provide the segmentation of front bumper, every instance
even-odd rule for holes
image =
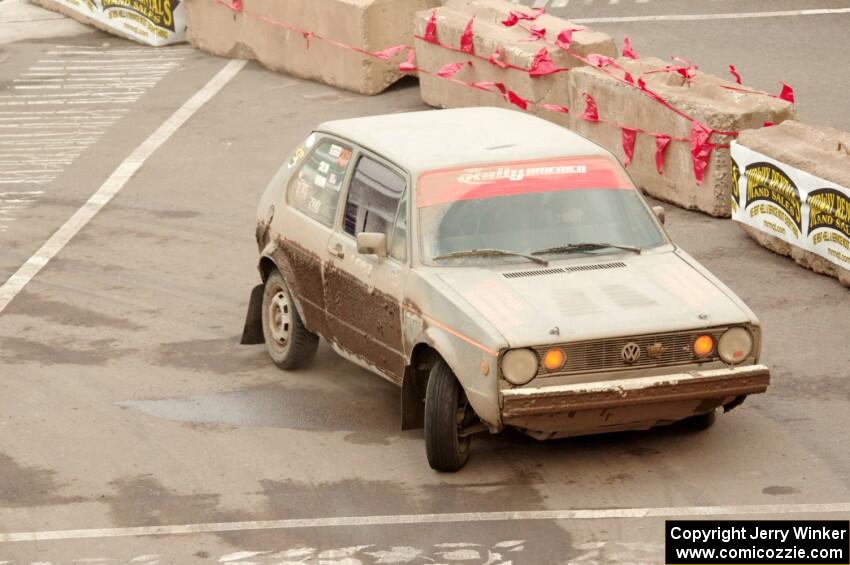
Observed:
[[[518,388],[501,391],[503,423],[536,430],[572,432],[558,435],[575,435],[609,430],[610,425],[622,429],[646,428],[712,410],[718,406],[729,404],[739,397],[766,392],[770,379],[769,369],[762,365],[717,369],[590,383],[551,386]]]

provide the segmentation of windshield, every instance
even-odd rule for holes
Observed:
[[[474,168],[432,171],[421,175],[417,191],[417,204],[423,259],[427,263],[522,261],[522,257],[493,253],[461,254],[473,250],[495,250],[526,254],[577,244],[603,244],[644,248],[658,246],[666,241],[638,193],[618,163],[602,155],[505,164]],[[578,251],[589,253],[622,252],[616,248],[592,245]],[[558,254],[553,251],[553,255],[542,255],[552,260]]]

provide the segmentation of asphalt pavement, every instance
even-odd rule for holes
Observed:
[[[341,359],[322,344],[312,369],[288,374],[273,367],[262,346],[238,346],[249,291],[256,282],[255,209],[260,192],[291,150],[319,121],[424,108],[412,78],[375,97],[366,97],[278,74],[249,63],[152,154],[113,199],[57,253],[0,314],[0,533],[55,532],[38,541],[0,541],[0,563],[466,563],[523,565],[661,562],[664,518],[718,507],[723,517],[806,517],[847,519],[850,496],[850,333],[850,294],[833,279],[809,272],[753,243],[734,223],[668,207],[667,226],[674,239],[734,289],[760,315],[765,333],[764,361],[773,368],[772,388],[725,416],[705,434],[678,427],[540,443],[513,432],[476,439],[468,466],[455,475],[436,474],[427,466],[421,430],[399,431],[399,390]],[[0,43],[0,282],[12,276],[143,141],[228,63],[182,46],[152,50],[28,9],[26,18],[42,17],[39,38],[20,37],[19,19],[3,18],[8,0],[0,1],[0,38],[15,38]],[[782,80],[795,87],[803,120],[850,130],[848,61],[850,14],[666,19],[587,24],[618,37],[629,35],[639,53],[688,58],[718,74],[734,63],[750,85],[775,92]],[[713,0],[701,2],[552,0],[549,11],[576,19],[769,12],[850,6],[848,1]],[[44,87],[45,69],[83,79],[73,99]],[[85,61],[107,62],[133,81],[83,77]]]

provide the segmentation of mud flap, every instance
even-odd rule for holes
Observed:
[[[264,284],[259,284],[252,289],[242,336],[240,344],[248,345],[261,344],[265,342],[262,327],[262,304],[264,288]]]
[[[732,401],[723,406],[725,414],[737,407],[741,405],[747,397],[746,395],[742,395],[737,397]]]
[[[413,429],[424,428],[424,403],[427,381],[427,376],[420,375],[413,367],[407,366],[402,384],[401,421],[401,427],[402,431]]]

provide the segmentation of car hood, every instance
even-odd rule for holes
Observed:
[[[444,270],[439,277],[493,325],[513,347],[577,340],[593,339],[693,329],[748,322],[749,314],[725,287],[704,275],[673,251],[654,253],[594,256],[551,262],[548,267],[523,264],[500,269],[458,268]]]

